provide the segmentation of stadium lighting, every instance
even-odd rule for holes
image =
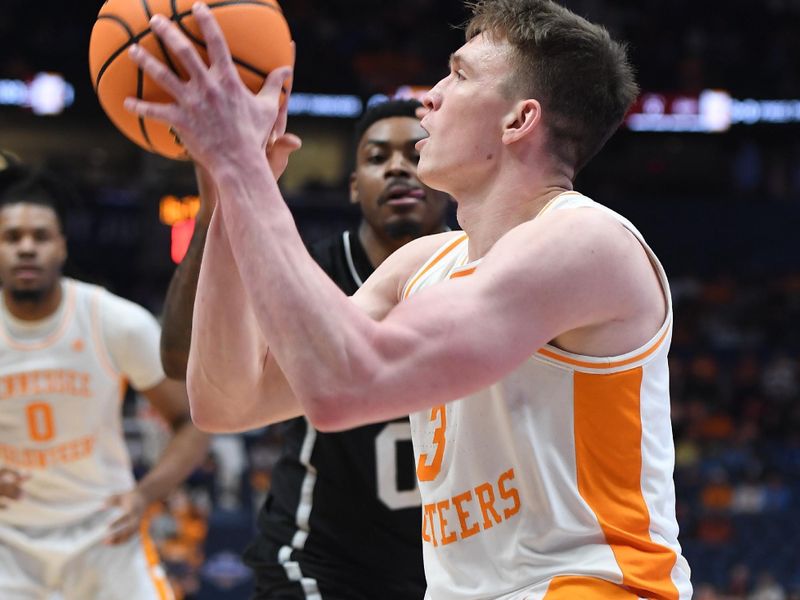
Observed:
[[[61,113],[75,102],[75,88],[58,73],[42,73],[36,74],[31,80],[0,79],[0,105],[24,107],[30,109],[37,115],[56,115]]]

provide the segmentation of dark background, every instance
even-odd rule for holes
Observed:
[[[639,227],[662,260],[672,281],[676,318],[672,357],[673,409],[677,454],[676,480],[681,539],[693,569],[697,598],[800,599],[800,408],[800,273],[797,230],[800,225],[800,123],[736,125],[723,134],[637,133],[623,127],[580,176],[576,188],[626,215]],[[0,12],[0,79],[28,79],[40,71],[60,72],[76,89],[76,103],[59,116],[39,117],[20,107],[0,107],[0,147],[14,152],[31,165],[48,167],[62,178],[69,205],[70,273],[102,284],[159,314],[173,265],[169,257],[170,229],[158,220],[158,202],[166,194],[194,194],[191,166],[145,153],[118,133],[104,116],[90,86],[87,60],[89,34],[101,3],[3,0]],[[643,91],[693,96],[706,89],[722,89],[739,99],[800,99],[800,3],[796,0],[743,1],[577,0],[564,3],[627,41]],[[466,11],[456,0],[411,0],[404,2],[285,0],[282,5],[298,47],[295,92],[354,94],[365,101],[376,93],[390,94],[400,85],[430,86],[446,73],[447,56],[462,43]],[[190,597],[241,597],[248,575],[240,570],[235,555],[250,534],[250,512],[268,486],[270,465],[280,432],[275,430],[224,439],[184,492],[168,504],[155,529],[176,584]],[[305,237],[311,240],[356,219],[345,194],[353,120],[297,117],[289,124],[306,142],[285,175],[285,194]],[[136,412],[134,399],[129,434],[134,451],[146,463],[146,416]]]

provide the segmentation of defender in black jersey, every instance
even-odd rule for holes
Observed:
[[[258,535],[245,553],[245,562],[255,571],[257,600],[421,600],[426,592],[421,551],[421,511],[407,417],[337,433],[319,433],[302,417],[277,425],[285,428],[283,453],[273,471],[271,491],[258,517]],[[350,200],[360,205],[363,217],[357,230],[341,232],[313,245],[310,252],[323,269],[347,294],[352,295],[378,264],[399,247],[417,237],[444,230],[448,196],[425,187],[416,177],[418,154],[413,145],[426,134],[415,115],[419,102],[407,100],[385,102],[369,109],[356,126],[356,166],[350,182]],[[196,232],[186,258],[172,279],[165,306],[162,352],[167,373],[185,374],[190,328],[185,321],[191,314],[205,230],[200,226]],[[200,189],[206,203],[209,191]]]

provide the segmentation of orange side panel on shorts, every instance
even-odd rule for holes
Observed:
[[[154,543],[149,533],[150,518],[144,518],[141,523],[140,528],[140,537],[152,581],[160,600],[174,600],[175,597],[169,584],[165,577],[161,577],[157,575],[156,570],[160,565],[160,559]]]
[[[598,375],[575,372],[574,377],[574,418],[578,487],[581,495],[594,512],[623,574],[623,585],[640,596],[661,600],[678,600],[680,594],[670,576],[676,561],[676,554],[669,548],[653,542],[650,536],[650,516],[641,488],[642,457],[641,389],[643,370],[638,368],[619,373]]]
[[[637,600],[637,595],[627,591],[621,587],[605,580],[588,577],[565,576],[553,578],[543,600]]]

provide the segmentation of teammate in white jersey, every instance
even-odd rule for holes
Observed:
[[[467,42],[450,57],[450,73],[426,95],[419,176],[431,186],[448,192],[458,201],[458,220],[464,231],[418,239],[391,255],[350,301],[325,278],[307,254],[263,154],[282,154],[286,112],[279,99],[291,69],[274,70],[259,95],[250,93],[239,80],[219,28],[205,6],[193,8],[209,49],[210,69],[174,24],[154,16],[152,29],[182,62],[190,77],[185,82],[139,47],[130,54],[176,101],[164,105],[127,99],[130,111],[170,122],[194,158],[209,170],[220,195],[210,227],[198,286],[188,378],[193,413],[201,427],[215,429],[221,410],[260,424],[305,413],[319,430],[336,430],[410,413],[424,512],[425,567],[431,600],[690,599],[689,570],[678,545],[672,480],[673,456],[666,356],[671,330],[669,291],[663,269],[630,222],[573,191],[574,177],[616,129],[638,91],[624,49],[602,29],[548,0],[477,0],[467,30]]]
[[[146,508],[180,483],[205,456],[208,438],[190,422],[185,386],[164,376],[159,357],[159,325],[144,308],[91,285],[61,276],[66,254],[66,244],[55,198],[41,180],[30,179],[4,192],[0,200],[0,416],[0,596],[4,600],[39,600],[57,591],[66,600],[151,600],[173,597],[146,531],[140,531]],[[122,428],[122,401],[127,383],[153,403],[175,432],[159,462],[138,483],[134,480]]]

